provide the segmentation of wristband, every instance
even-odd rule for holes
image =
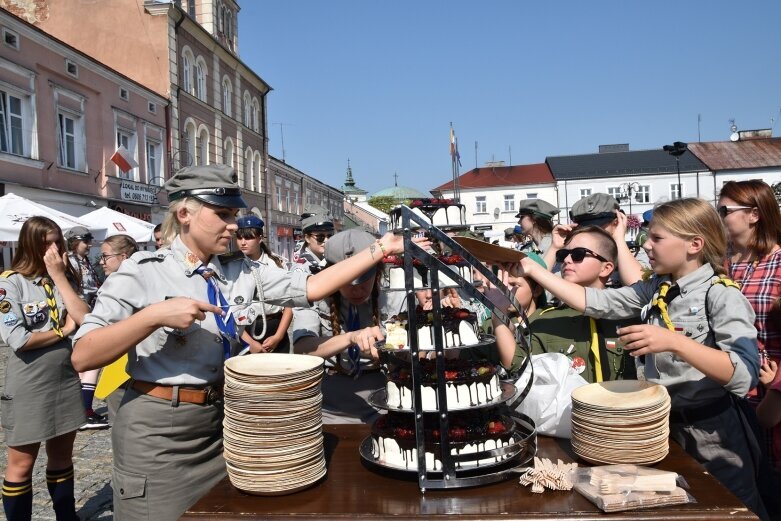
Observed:
[[[387,256],[387,253],[380,239],[378,239],[377,238],[376,243],[379,247],[384,258],[385,257]]]

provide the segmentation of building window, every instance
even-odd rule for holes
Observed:
[[[77,78],[78,76],[78,65],[74,62],[70,60],[66,59],[65,62],[65,69],[68,74],[72,76]]]
[[[292,212],[290,213],[293,213],[297,215],[300,214],[300,196],[298,191],[294,191],[293,202],[294,200],[294,208]]]
[[[259,115],[260,114],[259,105],[257,98],[253,98],[252,105],[252,127],[255,132],[259,132],[260,128]]]
[[[282,189],[280,186],[276,186],[277,200],[277,209],[284,212],[283,205]]]
[[[505,194],[504,197],[504,211],[507,212],[514,212],[515,210],[515,198],[514,194]]]
[[[117,148],[124,147],[129,153],[131,157],[136,157],[136,147],[137,139],[134,131],[124,128],[118,128],[116,134],[116,144]],[[125,179],[136,180],[136,173],[134,168],[126,172],[121,170],[121,169],[118,165],[116,168],[116,176]]]
[[[651,203],[650,192],[650,185],[639,185],[639,187],[635,193],[636,201],[639,203]]]
[[[234,147],[233,143],[231,139],[226,139],[225,144],[223,158],[223,162],[231,168],[235,168],[234,163]]]
[[[209,134],[207,128],[202,128],[199,132],[197,138],[195,164],[198,165],[205,165],[209,164],[208,149],[209,151]]]
[[[29,145],[25,146],[28,141],[27,133],[31,132],[28,125],[26,130],[25,126],[26,116],[25,112],[29,109],[29,98],[16,96],[0,89],[0,151],[23,156],[29,155]]]
[[[194,20],[196,17],[195,0],[187,0],[187,12]]]
[[[19,42],[19,36],[17,33],[6,28],[2,28],[2,34],[3,42],[8,46],[18,51],[20,47]]]
[[[252,115],[252,111],[251,100],[248,92],[245,91],[243,98],[243,123],[246,127],[250,128]]]
[[[232,114],[232,84],[229,78],[225,77],[223,80],[223,111],[229,118]]]
[[[246,188],[248,183],[247,178],[252,176],[252,156],[253,152],[251,148],[247,148],[244,155],[244,159],[242,171],[239,176],[239,186]]]
[[[146,146],[146,169],[147,183],[159,186],[162,186],[163,180],[161,165],[162,165],[162,148],[161,143],[147,139]]]
[[[180,159],[180,163],[182,167],[187,166],[191,166],[195,164],[195,157],[196,133],[197,131],[195,125],[192,121],[185,122],[185,130],[183,136],[183,146],[181,147],[182,155]]]
[[[207,70],[206,65],[202,57],[199,56],[196,61],[195,70],[195,96],[200,100],[207,103],[207,93],[206,82]]]
[[[675,183],[671,184],[670,185],[670,199],[673,200],[680,199],[682,196],[682,185]]]
[[[192,95],[194,94],[193,85],[193,67],[194,59],[188,48],[182,53],[182,72],[181,85],[184,91]]]
[[[590,188],[584,188],[580,189],[580,198],[584,198],[590,196],[592,193],[592,189]]]
[[[611,186],[613,187],[608,187],[607,192],[607,193],[618,201],[622,198],[621,186]]]
[[[156,104],[152,102],[148,102],[148,111],[153,114],[156,114],[157,112],[157,106]]]
[[[58,112],[58,127],[59,153],[58,157],[60,166],[72,169],[79,169],[79,154],[77,148],[77,135],[81,122],[81,117],[75,115]]]
[[[119,90],[119,96],[121,100],[128,101],[129,99],[129,92],[126,88],[120,87]]]
[[[487,209],[486,196],[476,196],[476,201],[475,213],[487,213]]]
[[[286,192],[286,211],[290,212],[292,210],[291,199],[291,193],[289,189],[287,189]]]
[[[262,187],[263,185],[261,171],[261,156],[259,151],[255,151],[253,157],[253,169],[256,175],[253,178],[253,190],[258,192],[262,192]],[[254,181],[257,180],[257,183]]]
[[[538,198],[538,193],[532,193],[530,192],[526,194],[527,199],[534,199]]]

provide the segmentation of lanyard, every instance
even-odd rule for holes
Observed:
[[[207,296],[210,304],[219,306],[225,313],[224,317],[214,313],[215,320],[222,337],[224,356],[226,360],[231,357],[231,349],[230,340],[235,340],[245,347],[248,345],[239,337],[236,324],[233,315],[230,311],[230,307],[222,293],[214,280],[214,270],[208,268],[202,265],[197,268],[195,272],[202,276],[207,283]]]
[[[680,294],[680,290],[676,291],[668,295],[671,286],[669,282],[663,282],[659,288],[658,296],[652,301],[652,306],[657,309],[663,322],[669,330],[675,332],[676,330],[670,318],[667,306],[668,302],[670,301]]]
[[[590,349],[594,357],[594,366],[596,382],[603,382],[602,363],[600,353],[599,339],[595,320],[589,316],[589,321],[591,337]]]
[[[59,324],[59,313],[55,296],[54,295],[50,279],[44,278],[41,282],[45,292],[47,304],[49,308],[49,314],[52,330],[61,338],[64,336]]]

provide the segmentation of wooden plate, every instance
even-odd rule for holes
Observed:
[[[467,237],[454,236],[452,239],[467,250],[479,260],[482,262],[493,263],[516,263],[526,256],[524,253],[513,249],[503,247]]]

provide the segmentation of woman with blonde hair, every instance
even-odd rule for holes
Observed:
[[[89,309],[77,292],[80,285],[79,274],[67,260],[67,251],[61,230],[55,222],[45,217],[36,216],[27,220],[22,226],[11,269],[0,274],[0,336],[10,349],[6,367],[5,383],[1,400],[2,424],[8,449],[2,492],[3,505],[7,519],[11,521],[31,520],[32,511],[32,474],[41,443],[45,442],[47,456],[46,473],[47,483],[57,520],[76,520],[72,451],[77,430],[84,422],[80,380],[70,361],[71,337]]]

